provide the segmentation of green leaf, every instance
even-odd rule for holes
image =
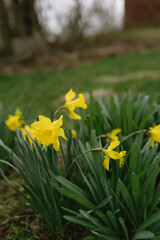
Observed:
[[[134,143],[131,148],[131,154],[129,160],[129,168],[131,172],[137,173],[136,169],[137,171],[137,169],[139,158],[138,144],[136,143]]]
[[[92,223],[95,227],[93,228],[97,227],[98,228],[104,227],[103,226],[99,220],[98,219],[98,218],[92,216],[92,215],[85,211],[81,209],[79,211],[82,216],[87,220]]]
[[[126,206],[127,207],[130,214],[130,218],[134,218],[133,219],[136,223],[137,221],[135,213],[136,212],[135,209],[134,202],[133,204],[132,198],[129,192],[128,191],[128,190],[124,183],[123,183],[119,178],[118,183],[120,187],[120,191],[122,195],[124,202],[125,200]]]
[[[95,205],[94,205],[88,200],[89,199],[79,194],[75,194],[75,192],[73,192],[68,189],[62,188],[58,188],[57,190],[62,194],[74,200],[80,204],[88,209],[91,209],[95,208]]]
[[[155,189],[155,186],[158,174],[159,174],[159,161],[160,161],[159,157],[156,157],[154,160],[154,162],[152,164],[147,176],[148,176],[142,187],[142,192],[148,196],[148,199],[154,198],[153,197]]]
[[[114,213],[108,210],[107,213],[107,215],[110,221],[112,228],[112,230],[113,228],[117,235],[121,234],[120,233],[120,231],[119,226],[117,222],[117,219]]]
[[[138,240],[145,239],[150,239],[156,236],[151,232],[149,231],[142,231],[137,233],[133,236],[133,240],[137,240],[140,239]]]
[[[148,227],[157,222],[160,221],[160,212],[158,212],[153,214],[145,220],[137,229],[137,232],[140,231],[146,230]]]
[[[122,217],[119,217],[119,221],[122,227],[125,234],[126,240],[129,240],[129,236],[127,228],[124,221]]]
[[[64,219],[68,220],[69,221],[85,227],[91,229],[95,228],[94,227],[94,225],[90,222],[89,222],[83,218],[70,216],[66,215],[64,215]]]
[[[121,238],[109,235],[109,236],[104,235],[92,230],[90,231],[93,233],[98,237],[100,237],[97,239],[101,240],[103,239],[106,240],[121,240]]]
[[[134,200],[137,210],[138,211],[141,199],[141,188],[139,179],[135,173],[132,173],[132,193]]]
[[[12,164],[10,162],[0,159],[0,163],[3,163],[11,167],[17,172],[19,173],[18,169]]]

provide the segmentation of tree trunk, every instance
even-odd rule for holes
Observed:
[[[82,15],[82,5],[80,1],[81,0],[75,0],[75,4],[72,10],[74,14],[73,15],[69,20],[68,27],[69,25],[70,36],[74,41],[78,41],[82,39],[83,39],[83,31],[81,27]]]
[[[3,50],[5,55],[11,55],[12,53],[11,35],[11,34],[9,26],[7,13],[3,0],[0,0],[0,29],[1,33],[2,41]]]
[[[12,0],[13,11],[14,25],[14,32],[13,36],[25,36],[26,34],[25,27],[22,14],[21,6],[19,0]]]
[[[22,3],[22,10],[25,26],[26,30],[26,34],[29,36],[31,36],[35,31],[37,32],[41,32],[41,27],[38,20],[37,13],[36,13],[34,5],[35,5],[35,0],[23,0]]]

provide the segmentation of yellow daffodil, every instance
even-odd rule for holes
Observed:
[[[115,151],[112,150],[121,144],[120,143],[119,141],[113,141],[105,151],[104,149],[102,150],[105,155],[105,158],[103,162],[103,167],[107,170],[109,171],[109,164],[110,158],[115,159],[119,159],[123,157],[120,155],[121,154]]]
[[[114,129],[113,132],[112,130],[110,134],[108,131],[107,136],[107,137],[106,141],[110,143],[114,141],[118,141],[118,136],[117,136],[122,130],[120,128],[116,128],[118,129]]]
[[[119,160],[119,167],[121,168],[124,163],[125,159],[124,161],[124,157],[125,157],[127,152],[126,151],[122,151],[119,153],[121,157]]]
[[[48,118],[44,116],[40,115],[39,117],[39,121],[33,123],[31,126],[33,130],[33,137],[37,139],[38,142],[44,145],[43,148],[45,145],[47,146],[51,144],[53,144],[54,149],[57,151],[59,150],[60,146],[59,138],[60,136],[66,139],[64,132],[64,131],[61,127],[63,123],[63,116],[59,116],[61,117],[57,120],[53,122]]]
[[[160,143],[160,124],[154,127],[150,127],[149,130],[150,128],[149,135],[150,135],[149,140],[151,140],[151,147],[153,147],[155,142]]]
[[[26,125],[22,130],[22,132],[24,140],[26,140],[26,135],[28,137],[30,144],[32,147],[33,141],[32,142],[33,134],[33,130],[30,126]]]
[[[12,131],[14,131],[17,129],[15,128],[20,129],[21,129],[22,125],[23,125],[23,121],[19,116],[9,115],[8,119],[5,121],[6,126]]]
[[[75,140],[77,136],[77,132],[73,129],[71,130],[72,136]]]
[[[79,108],[86,109],[87,107],[87,105],[86,105],[84,96],[81,92],[79,95],[77,99],[73,100],[75,97],[75,91],[74,93],[72,89],[70,89],[70,90],[65,96],[66,103],[65,104],[63,107],[64,109],[68,109],[69,111],[69,115],[72,119],[76,120],[74,119],[81,119],[81,116],[77,114],[74,112],[75,108]]]

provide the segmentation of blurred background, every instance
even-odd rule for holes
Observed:
[[[5,105],[12,104],[16,106],[28,105],[32,106],[34,116],[41,113],[47,114],[51,108],[56,109],[64,100],[64,94],[71,88],[77,91],[84,91],[93,90],[95,95],[99,92],[109,94],[131,90],[135,94],[140,91],[144,91],[152,95],[156,93],[160,86],[160,72],[159,68],[160,56],[160,0],[57,0],[0,0],[0,99]]]

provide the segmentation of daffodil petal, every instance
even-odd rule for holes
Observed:
[[[124,158],[120,158],[119,161],[119,167],[121,168],[124,163]]]
[[[75,97],[75,91],[74,93],[72,89],[68,90],[70,91],[65,95],[65,99],[67,103],[68,102],[74,99]]]
[[[41,115],[37,118],[39,118],[39,121],[44,123],[45,124],[50,124],[51,122],[51,120],[49,118],[42,115]]]
[[[52,125],[54,128],[58,128],[62,126],[63,122],[63,115],[61,115],[59,119],[53,122],[52,121]]]
[[[124,157],[126,155],[127,151],[121,151],[120,153],[121,157]]]
[[[82,93],[78,95],[80,96],[75,100],[74,101],[75,108],[81,108],[86,109],[87,108],[87,104],[86,106],[84,95]]]
[[[119,153],[115,151],[112,150],[108,151],[108,154],[110,158],[115,159],[120,159],[121,157],[120,153]]]
[[[109,170],[109,162],[110,158],[106,155],[104,160],[103,162],[103,166],[108,172]]]
[[[66,139],[64,131],[62,128],[59,128],[54,131],[56,131],[56,135],[64,138],[65,139]]]
[[[77,120],[77,119],[81,119],[81,116],[77,114],[73,111],[69,111],[69,115],[72,119]]]
[[[108,150],[104,149],[102,150],[105,155],[108,155]]]
[[[58,137],[55,137],[53,144],[53,148],[57,151],[59,151],[60,145],[60,143]]]
[[[108,148],[108,151],[112,150],[118,146],[120,145],[120,141],[115,141],[111,142],[111,143]]]
[[[120,128],[116,128],[118,129],[114,129],[111,133],[111,137],[112,135],[115,136],[121,132],[122,130]]]

